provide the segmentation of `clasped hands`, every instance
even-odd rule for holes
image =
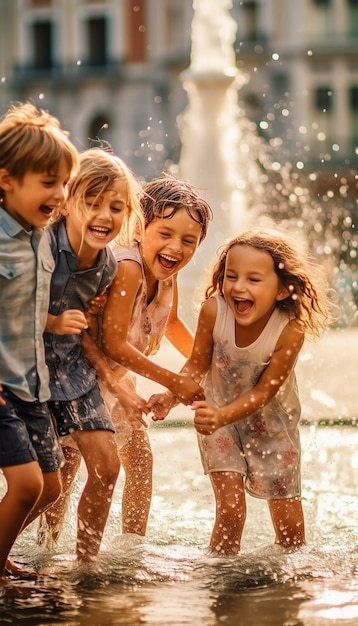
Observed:
[[[191,404],[191,409],[195,412],[194,417],[194,425],[197,432],[203,435],[209,435],[219,428],[223,425],[220,410],[207,402],[204,398],[204,394],[202,392],[202,398],[195,399]],[[155,421],[164,420],[171,409],[179,403],[177,399],[170,391],[162,393],[154,394],[149,398],[148,403],[149,410],[153,413],[152,420]]]

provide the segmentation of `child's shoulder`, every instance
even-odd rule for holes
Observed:
[[[214,295],[209,297],[202,303],[201,310],[202,315],[208,318],[215,319],[219,311],[220,312],[222,307],[225,307],[225,302],[223,298],[219,295]]]
[[[110,248],[117,262],[125,260],[131,260],[135,261],[141,265],[142,265],[142,259],[138,243],[134,242],[130,247],[122,246],[115,242],[111,242]]]

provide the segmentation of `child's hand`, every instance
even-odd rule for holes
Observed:
[[[191,409],[195,411],[194,425],[198,433],[205,435],[209,435],[219,428],[224,425],[220,417],[220,410],[207,403],[206,401],[198,401],[193,403]]]
[[[141,396],[137,394],[134,387],[125,380],[122,379],[122,374],[118,376],[115,370],[112,370],[110,376],[106,376],[106,385],[111,394],[115,396],[127,413],[126,417],[134,429],[138,429],[144,426],[146,428],[149,426],[142,416],[143,412],[146,415],[149,411],[149,407],[147,401]]]
[[[164,393],[154,394],[149,398],[148,403],[149,411],[153,412],[152,419],[153,421],[164,420],[168,414],[171,408],[177,404],[177,399],[169,392]]]
[[[178,374],[175,381],[173,385],[171,385],[170,390],[177,400],[185,405],[189,405],[196,400],[204,399],[204,392],[202,387],[197,383],[193,379],[189,374]]]
[[[69,309],[57,316],[48,314],[47,320],[46,331],[55,334],[63,335],[64,334],[72,334],[79,335],[84,329],[88,328],[87,320],[83,311],[76,309]]]

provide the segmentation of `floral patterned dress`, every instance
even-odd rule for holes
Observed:
[[[229,472],[238,472],[244,475],[246,489],[251,495],[266,499],[292,498],[300,495],[300,441],[298,428],[301,410],[295,374],[293,370],[274,398],[262,409],[248,417],[223,427],[208,436],[198,435],[199,446],[205,473],[222,471]],[[276,307],[259,338],[250,345],[243,348],[237,347],[235,343],[235,317],[222,296],[214,296],[217,302],[217,313],[213,333],[214,346],[211,366],[205,378],[204,385],[207,401],[214,406],[221,407],[232,402],[254,386],[269,363],[280,334],[289,321],[289,316]]]

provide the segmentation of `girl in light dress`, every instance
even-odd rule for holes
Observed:
[[[203,384],[206,399],[193,402],[194,419],[204,470],[210,476],[216,503],[216,516],[209,547],[213,553],[232,554],[239,552],[246,516],[245,491],[255,497],[267,500],[275,534],[275,543],[287,548],[299,547],[305,543],[304,519],[301,500],[301,458],[299,433],[300,403],[294,369],[305,337],[318,338],[332,320],[327,286],[317,266],[282,233],[273,231],[248,231],[234,238],[225,246],[214,269],[199,316],[193,351],[183,369]],[[176,401],[168,392],[151,397],[149,404],[157,419],[163,419]]]

